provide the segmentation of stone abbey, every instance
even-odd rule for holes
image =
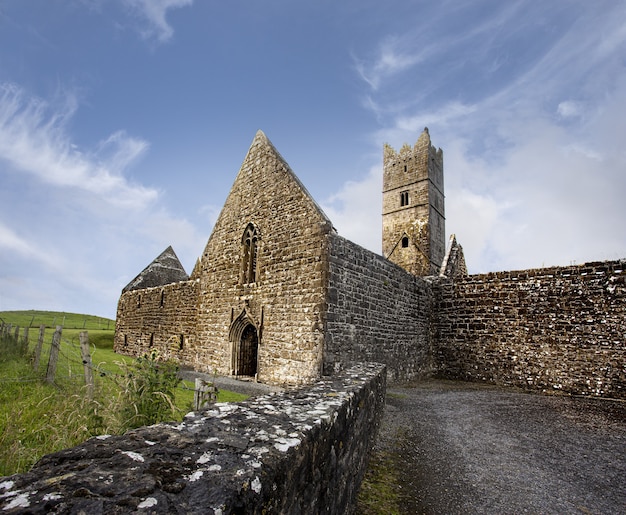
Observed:
[[[405,381],[431,375],[593,395],[626,396],[626,325],[625,321],[626,264],[625,260],[512,272],[468,275],[461,247],[452,235],[446,249],[443,152],[433,146],[426,128],[413,147],[405,144],[398,152],[385,144],[383,154],[382,235],[383,257],[342,237],[262,131],[256,134],[203,252],[189,276],[170,246],[123,289],[118,305],[114,350],[123,354],[140,355],[152,348],[194,370],[282,385],[306,384],[360,362],[384,362],[390,381]]]

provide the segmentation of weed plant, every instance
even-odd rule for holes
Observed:
[[[176,419],[181,410],[175,405],[175,389],[182,380],[177,376],[179,368],[175,362],[162,360],[158,352],[153,349],[130,364],[125,362],[118,363],[124,372],[122,381],[121,406],[122,426],[124,430]]]

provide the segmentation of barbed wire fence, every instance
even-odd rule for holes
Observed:
[[[111,365],[105,367],[103,363],[93,364],[92,357],[94,347],[90,344],[87,330],[78,332],[78,344],[74,339],[62,338],[63,326],[57,325],[51,338],[49,328],[41,324],[36,338],[33,337],[32,327],[24,327],[21,332],[18,325],[7,323],[0,319],[0,337],[3,353],[7,356],[22,356],[31,359],[33,375],[18,377],[0,378],[0,382],[30,382],[43,380],[49,384],[73,384],[85,387],[87,396],[92,398],[96,384],[96,378],[114,383],[118,388],[122,388],[127,377],[126,373],[114,371]],[[196,378],[194,387],[188,387],[182,380],[176,389],[194,392],[193,409],[198,410],[206,407],[217,400],[218,389],[212,382]]]

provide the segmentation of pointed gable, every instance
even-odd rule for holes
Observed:
[[[216,223],[201,259],[204,263],[210,254],[213,246],[222,244],[211,240],[220,239],[227,233],[236,240],[241,238],[241,233],[249,223],[259,226],[262,238],[268,235],[268,230],[278,236],[272,229],[292,221],[291,233],[295,236],[304,231],[306,226],[310,230],[315,227],[322,232],[334,231],[331,221],[316,202],[282,156],[263,132],[258,130],[247,153]],[[298,206],[296,211],[285,206]],[[233,236],[232,230],[238,235]]]
[[[300,193],[301,199],[306,202],[313,215],[321,222],[331,224],[330,220],[310,194],[282,156],[267,137],[262,130],[258,130],[246,156],[233,186],[234,190],[240,180],[259,182],[260,187],[264,181],[268,187],[258,191],[258,195],[266,197],[266,193],[271,193],[275,190],[270,187],[278,180],[284,180],[292,186],[294,195],[297,195],[296,190]],[[294,200],[292,197],[281,201]]]
[[[129,291],[153,287],[162,286],[173,283],[188,280],[189,278],[172,247],[170,246],[156,258],[122,290],[123,293]]]

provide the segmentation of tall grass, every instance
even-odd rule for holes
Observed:
[[[77,445],[92,436],[103,434],[121,434],[129,428],[166,420],[178,421],[190,410],[193,397],[192,383],[181,384],[176,375],[177,365],[162,362],[157,355],[149,355],[139,360],[115,354],[113,350],[113,331],[89,329],[92,361],[96,370],[94,394],[89,396],[84,385],[83,366],[78,348],[78,330],[63,330],[58,372],[53,385],[44,382],[49,344],[45,344],[38,372],[33,370],[31,356],[38,335],[29,333],[30,345],[17,345],[13,337],[0,338],[0,476],[28,471],[43,455]],[[223,402],[242,400],[247,396],[221,390],[217,399]],[[1,315],[7,323],[17,324],[16,320],[8,320],[4,311]]]

